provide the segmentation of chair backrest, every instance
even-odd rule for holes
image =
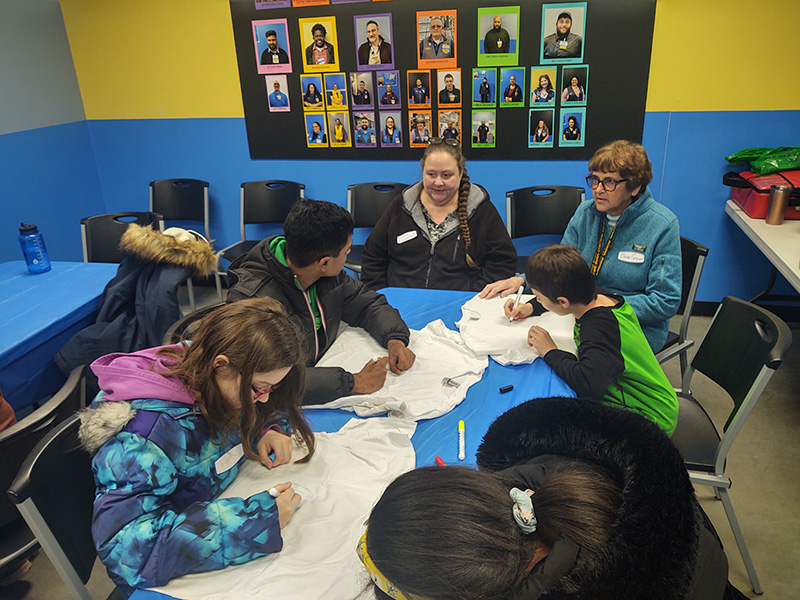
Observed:
[[[91,527],[95,487],[90,455],[81,447],[78,438],[79,416],[73,415],[52,430],[37,444],[23,464],[8,493],[39,541],[41,546],[75,598],[90,598],[83,585],[88,581],[96,558],[96,552],[91,533]]]
[[[79,366],[73,370],[61,388],[39,408],[0,433],[0,490],[4,491],[8,489],[24,461],[35,446],[50,430],[76,411],[84,406],[85,392],[84,366]],[[4,493],[0,499],[0,527],[21,517],[19,512]]]
[[[150,212],[120,212],[93,216],[81,219],[81,227],[84,262],[101,263],[120,263],[125,255],[119,250],[119,243],[129,224],[134,223],[143,226],[150,226],[163,231],[163,219],[161,214]]]
[[[689,378],[695,370],[701,372],[722,387],[732,398],[734,406],[724,429],[733,436],[737,433],[775,369],[780,365],[783,356],[791,344],[792,336],[788,326],[776,315],[749,302],[729,296],[724,298],[712,322],[689,367]]]
[[[240,187],[240,230],[242,242],[246,240],[245,229],[245,224],[274,223],[283,223],[291,208],[297,201],[305,198],[305,185],[297,182],[281,180],[262,180],[242,183]]]
[[[708,252],[708,248],[688,238],[681,236],[682,276],[682,282],[681,301],[678,311],[683,313],[679,338],[681,341],[685,339],[688,332],[688,326],[700,279]]]
[[[225,305],[224,301],[204,307],[198,309],[184,316],[173,323],[165,334],[163,341],[163,345],[175,344],[181,341],[183,338],[190,339],[190,335],[199,321],[209,313]]]
[[[150,211],[163,215],[164,220],[179,220],[198,221],[204,223],[205,237],[210,240],[209,205],[208,182],[195,179],[167,179],[150,182]]]
[[[394,182],[370,182],[358,184],[352,184],[348,186],[347,210],[351,213],[355,227],[373,227],[381,217],[392,200],[406,188],[409,184]]]
[[[564,186],[533,186],[510,191],[506,193],[507,227],[509,234],[512,238],[519,238],[533,235],[548,234],[563,234],[578,205],[584,200],[585,194],[584,189],[580,187]]]

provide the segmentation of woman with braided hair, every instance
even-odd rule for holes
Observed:
[[[371,233],[365,245],[362,261],[362,280],[370,289],[379,289],[387,286],[478,291],[487,283],[493,281],[501,274],[514,274],[516,266],[516,252],[503,222],[484,188],[470,182],[461,148],[456,139],[432,138],[421,159],[423,179],[407,188],[391,202]]]

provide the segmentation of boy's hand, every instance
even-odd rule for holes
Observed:
[[[387,345],[388,355],[388,362],[390,369],[393,373],[398,374],[410,368],[414,363],[416,357],[412,350],[406,347],[405,343],[400,340],[393,339],[389,341]]]
[[[384,356],[377,359],[368,361],[362,370],[358,373],[353,373],[354,383],[351,394],[370,394],[382,388],[385,382],[387,374],[388,357]]]
[[[515,310],[514,305],[514,299],[509,298],[504,305],[504,310],[505,316],[513,321],[520,320],[528,317],[533,314],[533,305],[526,302],[519,303]]]
[[[557,348],[550,335],[546,330],[539,326],[533,326],[529,329],[528,336],[528,344],[536,350],[539,356],[543,357],[551,350],[556,350]]]
[[[522,277],[513,276],[510,278],[497,281],[490,284],[487,284],[479,294],[479,297],[486,299],[494,297],[498,294],[502,297],[508,296],[508,295],[517,291],[520,286],[526,284]]]

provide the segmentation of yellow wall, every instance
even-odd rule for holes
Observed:
[[[189,4],[168,0],[136,0],[128,3],[103,0],[60,0],[87,119],[129,119],[243,117],[243,112],[228,0],[197,0]],[[800,0],[658,0],[647,104],[648,111],[800,110],[800,69],[797,65],[796,27],[800,26]]]

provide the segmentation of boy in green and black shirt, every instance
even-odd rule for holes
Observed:
[[[654,422],[669,435],[675,430],[678,414],[678,401],[674,390],[656,359],[642,331],[635,313],[621,296],[597,294],[594,277],[585,261],[577,250],[571,246],[553,245],[541,249],[529,258],[526,269],[527,281],[539,304],[546,309],[561,315],[571,314],[576,318],[575,339],[578,349],[578,356],[559,350],[546,330],[538,326],[531,327],[528,333],[528,342],[554,371],[581,397],[593,398],[640,413]],[[535,312],[532,302],[516,310],[515,318],[527,317]],[[506,315],[511,316],[513,301],[506,303]]]

